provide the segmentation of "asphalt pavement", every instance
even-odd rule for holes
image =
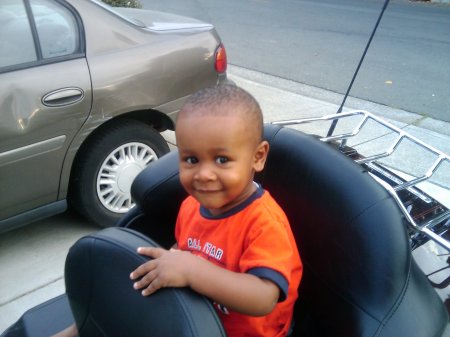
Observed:
[[[67,212],[64,214],[31,224],[23,228],[0,235],[0,333],[17,320],[25,311],[46,300],[54,297],[64,292],[64,260],[70,246],[79,238],[99,229],[75,214]],[[342,99],[342,95],[230,65],[228,74],[231,80],[254,95],[261,104],[266,122],[280,120],[322,116],[335,113]],[[423,117],[412,113],[361,100],[349,98],[345,109],[361,109],[374,113],[441,151],[450,154],[450,123]],[[413,254],[426,273],[430,272],[446,262],[440,258],[436,258],[434,253],[442,251],[440,247],[430,244]],[[435,191],[442,202],[450,209],[450,186],[439,187]],[[450,182],[450,165],[440,174],[444,184]],[[428,159],[418,156],[413,158],[413,165],[420,166]],[[398,162],[406,162],[411,160],[411,153],[405,153],[398,158]],[[165,132],[168,141],[173,143],[173,133]],[[376,138],[365,140],[366,145],[376,141],[379,136],[372,136]],[[439,293],[444,298],[448,298],[446,291]]]

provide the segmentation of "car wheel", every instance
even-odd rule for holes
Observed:
[[[84,146],[76,161],[70,187],[70,203],[76,210],[89,219],[103,227],[113,226],[122,215],[134,207],[130,191],[133,180],[148,164],[170,151],[167,143],[159,133],[151,127],[143,123],[131,120],[122,120],[101,131]]]

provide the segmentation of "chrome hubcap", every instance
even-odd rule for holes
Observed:
[[[157,155],[148,145],[141,143],[134,142],[125,144],[114,150],[105,160],[102,164],[97,179],[97,195],[104,207],[113,212],[118,213],[125,213],[131,209],[135,205],[131,198],[130,192],[132,183],[136,176],[151,162],[157,159]]]

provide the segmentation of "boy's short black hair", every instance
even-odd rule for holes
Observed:
[[[257,132],[258,136],[262,140],[263,128],[263,115],[259,104],[253,96],[245,90],[235,85],[228,84],[202,89],[192,95],[187,99],[180,112],[177,119],[185,113],[194,114],[196,113],[201,114],[216,115],[221,116],[229,114],[241,114],[244,120],[251,128]]]

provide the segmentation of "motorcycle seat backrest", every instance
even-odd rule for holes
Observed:
[[[227,337],[211,303],[205,298],[187,288],[163,288],[151,296],[145,297],[138,291],[133,288],[133,281],[129,278],[130,272],[149,259],[136,253],[138,248],[142,246],[159,247],[154,241],[140,233],[131,229],[114,227],[83,237],[72,246],[66,260],[65,273],[66,293],[80,337],[113,337],[117,336],[150,337],[176,336],[185,337]]]

